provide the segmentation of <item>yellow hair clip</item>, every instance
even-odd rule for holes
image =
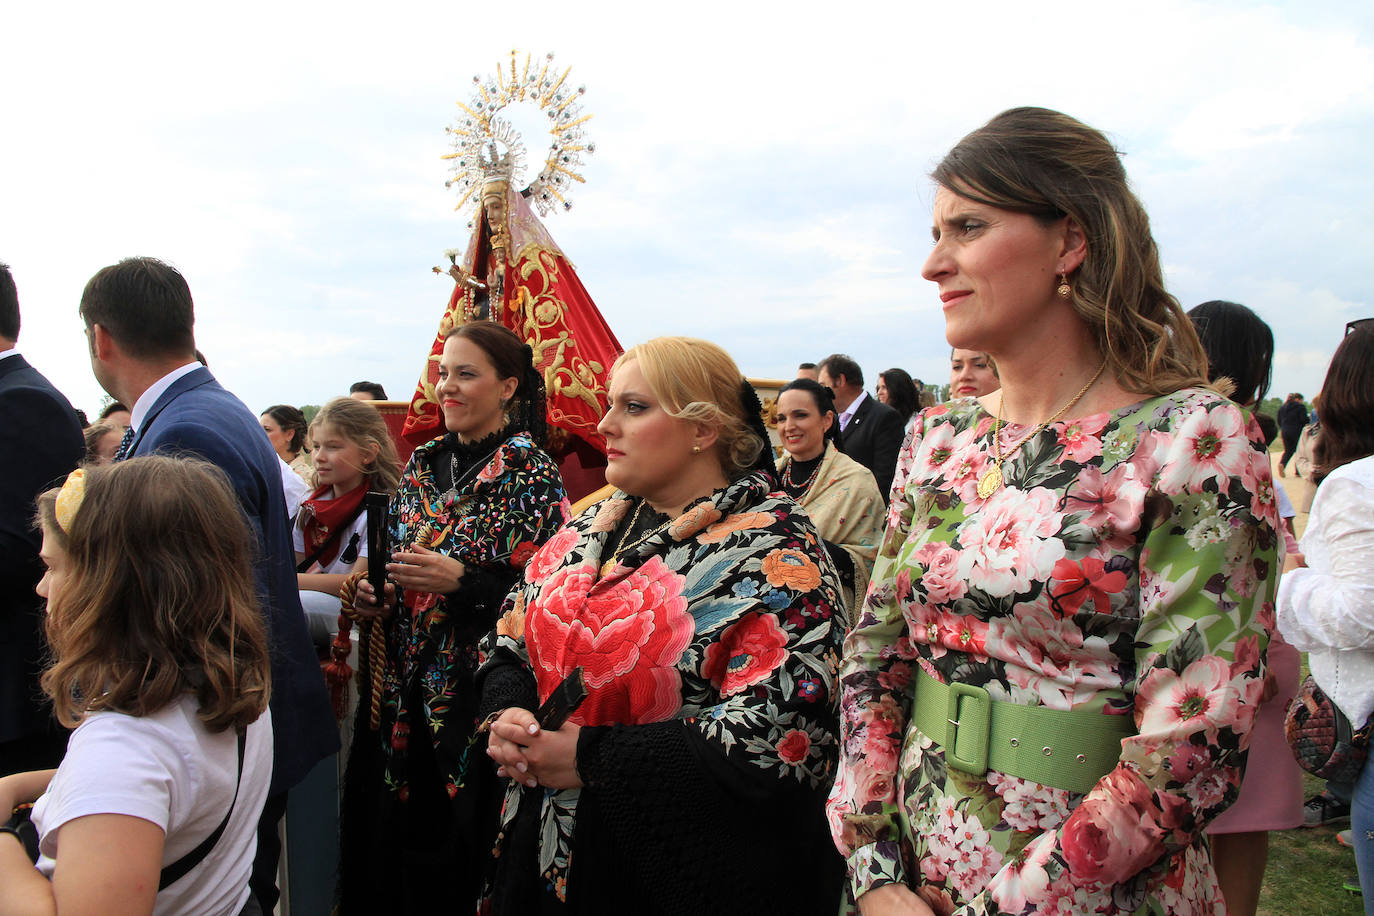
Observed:
[[[70,533],[73,521],[77,512],[80,508],[84,498],[85,484],[85,475],[83,469],[76,469],[68,475],[56,499],[55,506],[55,515],[57,523],[64,533]]]

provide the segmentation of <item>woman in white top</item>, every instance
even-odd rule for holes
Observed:
[[[1374,327],[1354,322],[1333,357],[1322,391],[1322,433],[1315,448],[1317,491],[1301,546],[1300,567],[1282,576],[1278,593],[1278,625],[1285,638],[1299,649],[1308,651],[1311,675],[1357,728],[1368,722],[1374,709],[1374,568],[1369,559],[1374,556]],[[1366,765],[1356,784],[1351,808],[1353,835],[1366,912],[1374,912],[1374,838],[1374,767]]]
[[[268,649],[250,562],[252,538],[227,480],[219,470],[201,461],[148,457],[72,473],[62,488],[40,496],[41,556],[48,569],[37,590],[47,601],[47,632],[53,660],[41,679],[59,721],[74,729],[66,757],[57,769],[0,778],[0,817],[33,801],[30,824],[12,819],[0,836],[0,913],[183,914],[225,916],[252,911],[248,883],[272,762]]]

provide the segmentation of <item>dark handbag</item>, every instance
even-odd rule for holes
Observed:
[[[1302,684],[1289,707],[1285,721],[1285,736],[1300,767],[1315,776],[1338,782],[1353,783],[1358,777],[1367,759],[1371,733],[1371,723],[1367,722],[1358,731],[1309,674]]]

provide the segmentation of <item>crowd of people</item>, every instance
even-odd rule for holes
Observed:
[[[548,445],[544,383],[528,344],[498,322],[470,320],[447,334],[437,368],[444,431],[401,463],[367,381],[307,417],[287,404],[254,413],[217,383],[195,348],[191,291],[175,268],[132,257],[95,274],[80,300],[94,375],[115,401],[85,432],[67,400],[18,355],[19,301],[8,268],[0,267],[0,402],[5,405],[0,633],[0,903],[0,912],[271,913],[278,900],[279,827],[289,793],[342,746],[322,663],[358,633],[356,704],[344,730],[340,814],[290,824],[338,851],[336,911],[551,913],[1171,914],[1256,912],[1269,832],[1305,823],[1301,780],[1281,727],[1305,650],[1313,675],[1357,729],[1374,709],[1374,325],[1354,321],[1338,346],[1320,396],[1320,432],[1296,395],[1267,431],[1258,412],[1271,380],[1274,335],[1249,308],[1219,299],[1186,312],[1166,289],[1147,217],[1105,135],[1057,111],[1008,110],[962,139],[934,169],[933,247],[920,272],[938,290],[951,355],[948,399],[897,367],[881,372],[870,396],[860,364],[846,353],[803,364],[769,407],[780,451],[774,452],[759,397],[724,347],[693,337],[659,337],[629,348],[612,365],[601,425],[612,493],[574,516]],[[1344,791],[1365,899],[1374,889],[1374,779],[1368,767]],[[1301,543],[1267,449],[1277,434],[1319,485]],[[370,576],[366,493],[384,501],[385,577]]]

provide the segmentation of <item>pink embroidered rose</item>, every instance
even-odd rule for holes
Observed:
[[[1056,495],[1047,489],[1036,488],[1029,491],[1007,488],[999,491],[984,504],[981,511],[968,518],[958,529],[958,539],[963,549],[958,559],[958,572],[962,579],[980,582],[983,591],[995,597],[1011,595],[1027,591],[1031,583],[1049,578],[1055,563],[1065,555],[1064,542],[1057,537],[1064,517],[1056,506]]]
[[[788,655],[786,647],[788,638],[774,615],[760,613],[749,613],[725,629],[719,640],[707,647],[701,671],[725,697],[739,693],[746,688],[766,679],[781,665]]]
[[[681,706],[681,681],[676,666],[696,630],[681,592],[685,580],[655,557],[612,585],[593,588],[596,572],[589,564],[558,570],[527,608],[527,643],[541,698],[547,697],[568,672],[583,665],[590,695],[574,716],[576,722],[589,725],[612,723],[641,724],[661,721],[673,715]]]
[[[528,584],[542,581],[561,565],[578,541],[578,533],[569,528],[564,528],[559,531],[534,553],[525,567],[524,579]]]
[[[631,500],[607,499],[598,504],[596,513],[591,522],[588,530],[592,532],[610,531],[627,513],[631,504]]]

